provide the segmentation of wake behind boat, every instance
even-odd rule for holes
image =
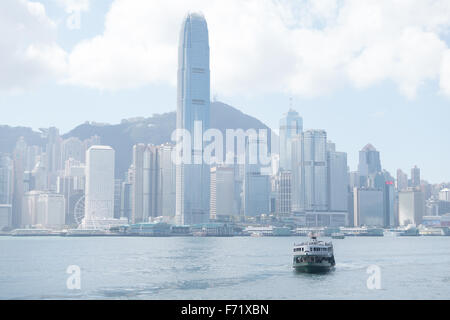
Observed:
[[[333,269],[335,265],[333,246],[334,245],[330,242],[319,241],[315,235],[310,235],[311,240],[298,244],[294,244],[293,255],[293,267],[296,271],[310,273],[320,273],[327,272]]]

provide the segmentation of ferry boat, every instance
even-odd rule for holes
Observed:
[[[339,232],[340,233],[335,233],[331,234],[331,238],[334,239],[344,239],[345,237],[345,235],[344,234]]]
[[[294,244],[293,255],[293,267],[296,271],[310,273],[322,273],[327,272],[333,269],[335,265],[333,246],[332,242],[326,242],[318,240],[316,235],[310,234],[310,240],[299,244]]]

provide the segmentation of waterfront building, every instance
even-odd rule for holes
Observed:
[[[128,234],[134,235],[145,236],[169,236],[171,232],[171,226],[168,224],[164,222],[145,222],[147,223],[142,223],[134,224],[130,225],[128,229]]]
[[[43,222],[44,218],[40,216],[39,207],[39,199],[40,195],[44,193],[44,191],[33,190],[33,191],[26,192],[23,196],[23,202],[21,208],[22,208],[21,221],[21,227],[30,227],[34,225],[38,224],[38,222]]]
[[[13,172],[14,168],[12,159],[8,155],[4,154],[0,154],[0,204],[12,204],[12,200],[13,194],[12,195],[13,187]]]
[[[354,227],[364,226],[383,227],[385,223],[385,214],[383,205],[384,201],[384,194],[382,190],[374,189],[354,188],[353,196],[354,202]]]
[[[203,133],[209,128],[210,120],[210,81],[209,40],[207,23],[203,15],[196,13],[189,13],[183,21],[179,39],[178,72],[177,124],[177,129],[187,130],[191,135],[191,150],[185,150],[192,158],[191,164],[183,163],[176,166],[176,216],[177,224],[188,225],[208,222],[210,215],[210,168],[203,160],[205,144],[202,138],[198,144],[194,143],[195,134],[194,126],[199,137],[203,137]]]
[[[222,223],[214,222],[216,223],[209,223],[197,224],[190,226],[190,230],[194,236],[233,236],[234,234],[234,225],[230,224]]]
[[[27,145],[23,137],[20,137],[16,144],[15,148],[13,152],[13,182],[12,217],[12,221],[13,227],[20,227],[22,224],[21,218],[22,216],[22,203],[25,190],[24,189],[24,180],[25,162],[27,149]]]
[[[165,144],[160,147],[160,165],[161,179],[160,177],[161,185],[161,214],[167,222],[174,222],[176,209],[176,167],[171,157],[174,146],[169,144]]]
[[[147,222],[151,219],[156,217],[161,216],[160,203],[160,159],[158,147],[152,145],[138,144],[133,147],[133,166],[132,197],[132,214],[131,223],[136,223]]]
[[[253,163],[252,154],[254,152],[258,152],[261,142],[258,138],[249,136],[246,142],[243,187],[243,209],[245,217],[254,217],[269,213],[270,211],[270,201],[271,189],[270,176],[262,172],[262,168],[260,163],[256,161],[258,163]]]
[[[328,193],[328,203],[330,211],[339,211],[348,212],[348,198],[347,198],[349,187],[347,157],[347,153],[343,152],[337,152],[334,144],[328,142],[328,153],[327,151],[328,163],[327,167],[328,169],[327,177]]]
[[[115,159],[115,152],[110,146],[91,146],[86,153],[86,177],[85,200],[85,215],[81,227],[83,229],[107,229],[111,226],[122,222],[114,218],[114,181]]]
[[[85,192],[85,165],[78,160],[72,159],[74,158],[70,158],[65,161],[64,170],[59,175],[57,179],[57,184],[56,193],[63,195],[66,201],[65,200],[66,210],[65,208],[66,216],[65,220],[67,225],[76,224],[75,217],[75,207],[78,202],[84,196]]]
[[[237,216],[239,213],[235,201],[235,190],[234,167],[229,167],[218,166],[211,168],[211,206],[210,210],[211,214],[211,219],[216,220],[228,220],[232,217]]]
[[[397,225],[396,217],[395,212],[395,203],[396,197],[394,181],[392,180],[386,180],[385,183],[383,190],[384,196],[383,202],[384,208],[384,227],[393,227]]]
[[[399,192],[399,224],[403,226],[410,224],[418,225],[422,223],[422,218],[425,214],[425,201],[423,193],[421,191],[411,188],[404,191]]]
[[[124,181],[122,185],[121,202],[121,218],[125,218],[131,221],[132,215],[133,192],[134,170],[133,165],[130,165],[130,166],[125,175]]]
[[[35,214],[36,218],[35,224],[43,226],[47,228],[62,228],[65,224],[65,200],[63,195],[49,192],[44,192],[39,195],[37,213]]]
[[[259,172],[247,172],[244,179],[244,190],[243,194],[244,198],[244,215],[247,217],[253,217],[258,216],[262,214],[267,214],[270,210],[270,180],[268,175],[264,175]]]
[[[114,218],[116,219],[120,219],[121,215],[121,211],[122,205],[121,203],[122,199],[122,189],[123,183],[122,179],[115,179],[114,182]]]
[[[280,171],[279,175],[278,188],[278,208],[277,213],[283,216],[290,215],[292,210],[292,204],[291,200],[292,192],[291,188],[292,176],[292,171]]]
[[[310,227],[337,227],[344,226],[348,224],[348,212],[326,211],[306,211],[304,215],[305,226]]]
[[[3,229],[8,229],[12,227],[12,205],[10,204],[0,204],[0,231],[5,230]]]
[[[293,211],[301,212],[308,211],[329,211],[328,200],[328,168],[327,145],[327,136],[325,131],[321,130],[308,130],[301,135],[294,138],[292,148],[293,165],[292,184],[293,186],[292,191]]]

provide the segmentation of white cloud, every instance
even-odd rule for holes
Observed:
[[[176,84],[178,34],[182,19],[188,11],[202,11],[207,18],[210,34],[212,85],[212,92],[222,95],[274,92],[284,92],[306,96],[319,95],[349,85],[359,88],[369,87],[385,81],[392,81],[406,97],[413,98],[422,84],[428,81],[440,80],[441,91],[450,95],[450,79],[448,49],[443,37],[448,35],[450,23],[450,0],[304,0],[300,1],[286,0],[115,0],[106,15],[104,33],[78,43],[69,54],[65,83],[109,90],[115,90],[158,83]],[[39,4],[35,4],[40,17],[48,22],[48,33],[38,31],[39,35],[47,34],[48,39],[37,43],[31,42],[21,52],[53,71],[65,72],[65,54],[54,42],[54,27]],[[89,0],[55,0],[69,12],[89,10]],[[27,0],[17,0],[14,5],[31,5]],[[36,32],[26,26],[27,32]]]
[[[288,92],[301,95],[318,95],[345,84],[360,87],[370,86],[386,80],[393,81],[404,95],[413,98],[421,84],[428,80],[439,79],[443,52],[448,48],[440,35],[448,31],[450,20],[450,2],[445,0],[386,1],[332,0],[307,0],[296,2],[288,0],[190,0],[155,1],[116,0],[107,15],[103,34],[79,44],[70,55],[70,67],[69,82],[104,89],[116,89],[139,86],[159,82],[175,84],[177,61],[177,50],[178,32],[183,16],[189,11],[202,11],[207,18],[210,34],[212,81],[213,91],[222,94],[273,92]]]
[[[5,91],[21,91],[45,79],[54,78],[60,78],[66,74],[66,54],[56,43],[56,26],[54,22],[47,17],[44,6],[40,3],[23,0],[4,0],[0,2],[0,90]]]
[[[440,80],[440,84],[441,92],[446,95],[450,97],[450,50],[446,50],[446,51],[443,56],[442,62],[442,66]]]

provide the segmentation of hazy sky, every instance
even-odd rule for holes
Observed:
[[[340,151],[348,152],[351,169],[356,169],[358,150],[370,142],[380,151],[383,166],[394,174],[397,167],[409,172],[416,163],[422,170],[422,177],[432,182],[450,181],[450,7],[449,0],[389,0],[363,1],[325,0],[303,1],[279,0],[104,0],[100,1],[80,0],[1,0],[0,5],[0,124],[29,126],[34,128],[56,126],[64,132],[87,120],[114,123],[126,118],[150,115],[175,110],[178,31],[183,17],[188,11],[203,11],[210,30],[212,93],[218,99],[256,117],[277,130],[279,118],[289,107],[289,98],[293,97],[293,106],[304,118],[305,129],[325,129]]]

